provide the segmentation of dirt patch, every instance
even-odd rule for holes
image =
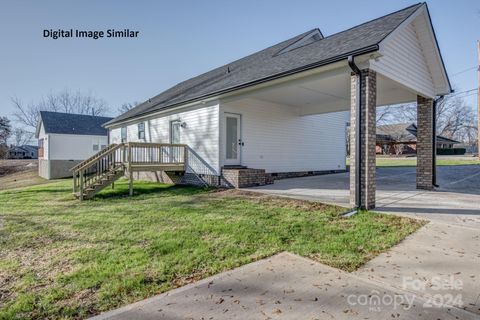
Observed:
[[[7,160],[0,160],[0,177],[19,172],[25,171],[29,171],[38,170],[38,160],[34,159],[19,160],[13,159],[9,159]]]
[[[322,211],[328,208],[334,207],[340,212],[345,211],[345,208],[329,205],[319,202],[296,199],[289,198],[269,195],[255,192],[247,191],[236,189],[216,189],[208,193],[208,197],[216,197],[220,198],[225,197],[236,197],[243,198],[260,203],[266,205],[273,206],[279,208],[298,209],[304,211]]]
[[[38,176],[38,162],[36,159],[24,160],[15,160],[0,160],[0,190],[3,190],[15,188],[28,186],[41,184],[49,182],[49,180],[44,179]]]

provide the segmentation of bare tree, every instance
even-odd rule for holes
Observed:
[[[404,151],[405,145],[404,143],[397,143],[393,144],[394,149],[397,156],[402,155]]]
[[[137,101],[135,101],[131,103],[125,103],[120,106],[117,110],[119,114],[120,115],[132,109],[141,103]]]
[[[394,116],[394,106],[388,105],[389,106],[385,106],[377,108],[376,115],[376,126],[391,123],[392,119]]]
[[[10,121],[7,117],[1,117],[0,115],[0,144],[7,144],[7,141],[10,136],[12,131]]]
[[[13,129],[12,133],[12,137],[14,145],[19,146],[25,145],[30,143],[34,136],[34,133],[28,131],[18,127]]]
[[[6,117],[1,117],[0,115],[0,158],[5,158],[8,154],[8,152],[7,141],[11,134],[11,127],[10,120]]]
[[[10,98],[16,110],[14,114],[15,120],[25,126],[32,129],[36,128],[40,111],[48,111],[83,114],[104,115],[108,110],[108,106],[104,100],[96,97],[89,93],[86,94],[79,91],[73,92],[66,89],[56,93],[51,93],[41,100],[35,103],[29,103],[27,104],[17,97]]]
[[[465,132],[476,127],[476,114],[473,108],[466,105],[464,100],[458,97],[454,97],[446,100],[438,105],[437,110],[437,134],[444,136],[451,139],[462,140]]]
[[[461,141],[467,144],[473,144],[478,130],[476,118],[477,116],[473,107],[466,104],[464,99],[460,96],[454,94],[447,96],[437,104],[436,123],[437,135],[441,135],[451,139]],[[417,108],[415,103],[402,105],[390,106],[388,113],[380,108],[377,112],[377,124],[410,123],[417,123]]]

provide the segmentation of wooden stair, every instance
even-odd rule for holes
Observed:
[[[90,199],[94,196],[99,192],[108,186],[112,185],[118,179],[125,175],[125,172],[122,166],[121,167],[115,168],[102,174],[102,177],[90,186],[83,189],[83,197],[81,197],[80,191],[75,192],[74,195],[77,199]]]

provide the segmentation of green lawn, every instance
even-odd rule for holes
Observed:
[[[388,158],[376,157],[376,163],[377,167],[407,167],[416,166],[417,162],[416,157],[408,158]],[[437,158],[437,166],[445,166],[466,165],[480,165],[480,160],[477,158],[465,159],[467,158],[457,158],[451,157],[453,158]],[[347,157],[347,165],[349,165],[349,160]]]
[[[191,187],[177,187],[145,182],[135,182],[135,197],[127,197],[127,182],[120,181],[114,190],[103,191],[94,200],[80,202],[72,198],[70,180],[0,192],[0,319],[22,318],[49,319],[82,318],[121,306],[282,251],[287,250],[348,271],[354,270],[377,254],[387,249],[421,226],[423,222],[406,218],[363,212],[348,219],[337,216],[345,209],[309,202],[275,198],[232,191],[212,191]]]
[[[416,166],[417,163],[416,158],[376,158],[377,167],[411,166]],[[480,160],[477,158],[468,159],[460,158],[460,159],[451,157],[453,158],[437,158],[436,162],[438,166],[445,166],[466,165],[480,165]]]

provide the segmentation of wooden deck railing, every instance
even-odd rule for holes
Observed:
[[[133,171],[185,171],[187,160],[187,146],[183,144],[168,144],[154,143],[130,142],[129,143],[113,144],[72,168],[73,174],[73,191],[82,201],[85,194],[85,190],[89,189],[94,192],[96,186],[103,186],[107,183],[114,183],[110,179],[116,179],[119,173],[128,172],[130,180],[130,194],[132,194]]]
[[[131,142],[125,144],[127,156],[127,163],[131,163],[133,165],[144,165],[151,164],[155,165],[174,164],[185,164],[187,155],[186,145],[182,144],[172,144]]]

